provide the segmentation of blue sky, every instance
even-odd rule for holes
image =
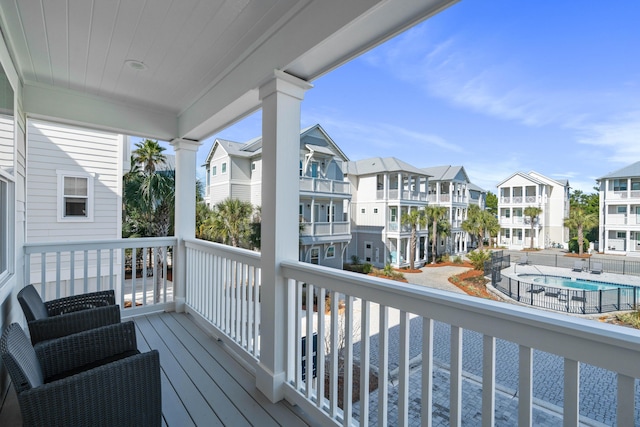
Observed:
[[[377,156],[394,156],[417,167],[426,167],[447,164],[464,166],[473,183],[495,193],[497,184],[515,172],[534,170],[555,179],[568,179],[572,187],[590,193],[597,178],[640,159],[640,2],[636,0],[596,1],[543,0],[537,1],[493,0],[463,0],[443,12],[314,82],[314,88],[307,92],[302,105],[302,128],[320,123],[352,161]],[[202,165],[216,137],[243,142],[260,135],[262,119],[258,113],[203,142],[197,158]]]

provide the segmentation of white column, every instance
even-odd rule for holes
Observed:
[[[298,234],[297,207],[299,200],[300,105],[306,91],[312,87],[306,82],[280,71],[276,70],[273,78],[260,87],[259,94],[262,104],[262,203],[261,270],[261,341],[260,360],[256,372],[256,387],[274,403],[284,398],[285,364],[287,343],[286,280],[281,274],[280,265],[283,260],[298,260]]]
[[[186,293],[186,252],[184,242],[184,238],[195,238],[196,186],[196,155],[201,143],[197,141],[184,139],[175,139],[170,142],[175,151],[175,214],[174,233],[178,240],[177,248],[175,248],[173,256],[173,275],[174,297],[177,312],[184,312]]]

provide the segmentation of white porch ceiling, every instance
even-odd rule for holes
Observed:
[[[0,25],[24,87],[24,110],[33,116],[82,123],[132,134],[164,139],[179,137],[202,139],[258,108],[257,88],[279,69],[308,81],[312,80],[447,6],[456,0],[228,0],[0,0]],[[141,61],[147,68],[139,71],[125,64],[127,60]]]

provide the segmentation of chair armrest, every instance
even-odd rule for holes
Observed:
[[[126,425],[145,426],[161,426],[161,388],[159,354],[155,349],[149,352],[129,357],[91,370],[20,393],[18,397],[25,426],[122,426]]]
[[[71,296],[49,301],[44,303],[50,317],[62,314],[74,312],[87,309],[115,304],[115,295],[114,290],[108,290],[104,291],[101,291]]]
[[[87,330],[107,325],[119,323],[121,321],[120,308],[118,305],[110,305],[86,310],[78,311],[66,314],[28,322],[28,324],[31,340],[34,345],[39,342],[62,337]]]
[[[82,332],[57,339],[39,343],[34,348],[42,369],[43,377],[46,378],[79,368],[122,353],[136,351],[137,347],[135,324],[131,321],[122,323],[106,326]]]

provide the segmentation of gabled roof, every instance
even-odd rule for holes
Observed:
[[[496,185],[496,187],[500,187],[500,186],[514,177],[519,176],[524,178],[536,184],[541,185],[551,185],[555,184],[559,186],[565,187],[569,186],[569,182],[565,179],[561,180],[557,180],[550,178],[535,171],[531,171],[527,173],[521,172],[517,172],[513,174],[507,178]]]
[[[522,172],[515,172],[507,178],[496,185],[496,187],[499,187],[506,182],[512,179],[513,177],[518,176],[522,177],[536,184],[543,185],[546,183],[534,177],[529,175],[529,174]]]
[[[487,191],[476,185],[470,182],[469,182],[467,186],[468,189],[472,191],[476,191],[482,193],[486,193]]]
[[[466,182],[470,182],[468,176],[463,166],[442,165],[433,167],[422,168],[423,171],[429,175],[432,176],[432,180],[437,181],[451,181],[457,178],[461,173],[466,181]]]
[[[348,162],[345,174],[358,175],[367,175],[386,172],[407,172],[424,176],[431,176],[423,170],[422,170],[394,157],[387,157],[383,158],[379,157],[375,157],[361,160]]]
[[[248,158],[260,155],[262,151],[262,137],[257,137],[244,143],[237,142],[221,139],[216,139],[206,158],[205,164],[210,162],[217,146],[222,147],[229,156],[243,157]],[[340,157],[345,161],[350,161],[344,153],[320,125],[317,124],[301,130],[300,139],[301,143],[305,137],[310,137],[313,132],[318,131],[322,135],[321,139],[325,140],[328,146],[324,147],[313,144],[305,144],[307,149],[327,154],[331,154]]]
[[[619,178],[640,177],[640,161],[639,161],[632,164],[612,172],[596,180],[599,181],[604,179]]]

